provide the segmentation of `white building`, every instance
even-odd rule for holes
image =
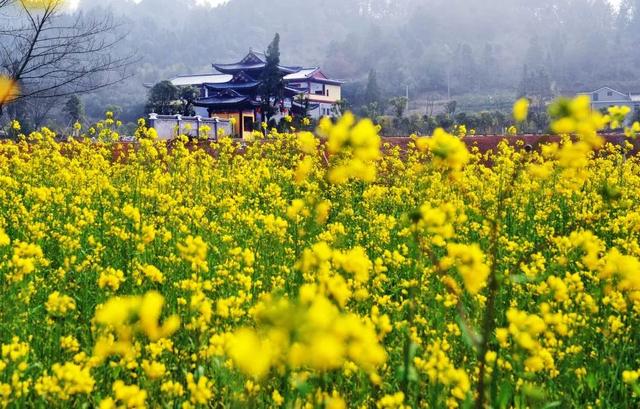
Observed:
[[[586,95],[590,97],[591,101],[591,106],[593,110],[597,110],[606,109],[612,106],[628,106],[631,110],[632,114],[630,115],[629,120],[633,117],[637,116],[640,112],[640,94],[626,93],[621,92],[609,87],[603,87],[591,92],[582,92],[577,95]]]
[[[340,114],[337,109],[337,105],[341,98],[342,81],[331,79],[324,74],[319,67],[305,68],[299,71],[285,76],[284,79],[286,86],[299,91],[301,96],[309,102],[309,110],[308,115],[314,119],[318,119],[324,116],[333,117]]]

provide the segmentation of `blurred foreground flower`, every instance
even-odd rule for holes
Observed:
[[[348,360],[369,374],[375,374],[377,368],[385,362],[387,358],[385,350],[380,344],[374,328],[370,323],[351,313],[343,313],[328,299],[317,293],[314,285],[306,285],[301,292],[301,298],[297,303],[285,298],[269,300],[256,306],[257,329],[241,328],[232,335],[227,344],[227,352],[239,370],[256,379],[260,379],[267,375],[271,368],[284,366],[294,369],[305,368],[323,372],[338,369]]]
[[[176,315],[169,316],[161,325],[159,322],[164,303],[164,297],[157,292],[151,291],[142,296],[115,297],[110,299],[96,309],[94,322],[99,325],[105,330],[98,338],[94,348],[94,355],[102,360],[112,354],[123,355],[134,353],[134,349],[132,343],[134,335],[139,333],[145,335],[149,340],[154,341],[170,336],[179,329],[181,319]]]
[[[522,122],[526,120],[528,116],[529,105],[530,105],[528,98],[521,98],[514,104],[513,109],[513,114],[515,121]]]
[[[8,77],[4,76],[0,76],[0,105],[6,104],[11,102],[17,98],[19,94],[19,88],[16,82],[12,79]]]
[[[64,4],[64,0],[20,0],[22,6],[26,9],[33,10],[46,9],[50,9],[56,7],[62,6]]]
[[[458,138],[448,133],[440,127],[434,131],[433,137],[427,138],[420,138],[416,140],[416,145],[420,151],[424,151],[428,149],[433,155],[434,162],[437,166],[454,171],[459,171],[470,161],[470,155],[465,144]]]
[[[357,122],[352,113],[346,113],[335,125],[327,116],[321,120],[317,130],[318,135],[327,139],[326,146],[329,153],[333,155],[343,155],[344,162],[331,167],[328,176],[331,183],[338,184],[346,183],[350,179],[372,182],[376,179],[377,172],[375,163],[381,156],[380,150],[381,140],[378,127],[368,118]]]

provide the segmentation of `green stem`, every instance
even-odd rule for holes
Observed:
[[[490,340],[492,335],[495,330],[496,300],[499,288],[499,282],[497,269],[498,247],[498,242],[500,231],[501,212],[504,206],[504,202],[507,197],[511,193],[522,167],[518,166],[514,171],[505,190],[501,184],[498,196],[496,211],[496,217],[491,222],[492,227],[490,244],[491,248],[490,253],[490,261],[491,269],[489,279],[488,292],[482,331],[482,337],[478,357],[479,365],[478,382],[476,390],[476,396],[475,409],[482,409],[484,405],[486,384],[485,378],[486,372],[486,355],[489,349]]]
[[[409,377],[411,365],[411,347],[412,343],[411,336],[411,326],[414,316],[414,305],[412,299],[415,295],[413,289],[410,289],[408,294],[407,315],[407,325],[405,331],[405,337],[403,351],[403,372],[402,376],[401,389],[406,399],[410,399],[409,390],[409,385],[410,379]]]

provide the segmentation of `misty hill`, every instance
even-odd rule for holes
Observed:
[[[282,35],[282,58],[284,62],[299,65],[321,65],[331,76],[347,80],[345,96],[356,104],[362,101],[367,74],[375,68],[384,96],[402,95],[408,85],[412,95],[469,95],[516,94],[521,86],[524,70],[544,71],[556,93],[571,93],[608,84],[626,91],[640,89],[640,54],[633,48],[640,40],[640,0],[625,0],[619,13],[605,0],[355,0],[318,0],[312,3],[295,0],[234,0],[215,8],[200,6],[189,0],[144,0],[138,4],[127,0],[105,0],[95,8],[80,7],[86,13],[112,12],[130,34],[121,46],[123,53],[135,48],[140,59],[133,76],[115,89],[107,90],[85,99],[89,114],[97,115],[109,104],[121,106],[128,121],[142,114],[147,92],[142,83],[151,83],[177,75],[211,71],[211,62],[234,62],[250,48],[265,48],[276,31]]]

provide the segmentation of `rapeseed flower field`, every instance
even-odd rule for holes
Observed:
[[[315,132],[256,132],[256,141],[244,144],[227,137],[203,144],[180,137],[170,145],[155,140],[155,132],[140,121],[135,148],[122,152],[113,115],[78,139],[60,140],[47,128],[24,136],[14,123],[15,141],[0,143],[0,407],[199,408],[543,408],[615,408],[640,406],[640,161],[629,153],[630,145],[607,145],[597,131],[623,121],[625,113],[616,108],[606,115],[590,111],[587,99],[560,100],[551,107],[555,132],[568,135],[538,151],[503,142],[492,152],[482,153],[464,143],[465,129],[453,135],[440,129],[431,137],[413,137],[406,150],[383,143],[373,122],[346,115],[336,123],[324,119]],[[526,120],[528,103],[519,100],[514,109],[515,120]],[[637,124],[626,129],[630,139],[640,130]]]

